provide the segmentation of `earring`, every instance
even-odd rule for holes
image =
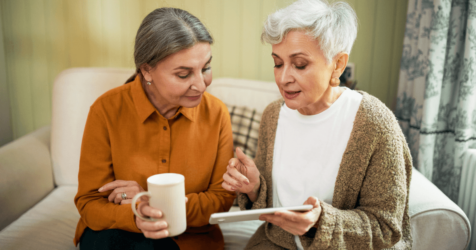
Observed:
[[[331,78],[331,86],[335,87],[339,85],[340,83],[340,82],[339,78]]]
[[[151,85],[151,82],[147,82],[147,85]]]

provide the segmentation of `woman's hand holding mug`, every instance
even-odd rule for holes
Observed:
[[[226,190],[230,191],[234,191],[247,194],[251,201],[253,202],[257,199],[258,193],[260,186],[259,171],[256,166],[253,160],[246,156],[240,148],[236,148],[236,154],[237,158],[232,158],[229,162],[227,168],[227,172],[223,176],[224,181],[221,186]]]
[[[137,213],[141,216],[136,216],[135,222],[137,226],[142,232],[146,238],[159,239],[169,237],[170,234],[168,230],[168,225],[166,220],[164,219],[162,211],[149,205],[148,198],[142,197],[142,201],[137,207]],[[146,216],[151,219],[145,220],[140,218]],[[185,196],[185,203],[188,203],[188,198]]]
[[[136,194],[132,200],[131,208],[136,217],[135,221],[137,226],[143,233],[145,237],[156,239],[176,236],[181,234],[185,231],[187,226],[186,213],[186,205],[187,199],[183,200],[185,196],[184,176],[180,174],[170,173],[164,173],[151,176],[147,180],[148,191]],[[136,202],[140,199],[143,201],[136,207]]]

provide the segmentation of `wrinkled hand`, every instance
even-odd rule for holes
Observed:
[[[274,215],[261,215],[258,219],[266,221],[280,227],[284,230],[292,234],[301,236],[308,232],[317,222],[319,219],[322,209],[319,202],[317,198],[311,196],[304,202],[304,206],[308,204],[313,205],[313,209],[307,212],[300,212],[290,211],[284,210],[275,212]]]
[[[168,226],[167,222],[163,218],[163,214],[161,210],[154,208],[149,205],[148,198],[147,196],[141,196],[142,202],[138,204],[137,211],[141,216],[146,217],[150,217],[155,219],[158,221],[148,221],[140,219],[138,216],[135,216],[135,221],[136,225],[142,232],[146,238],[157,239],[165,238],[169,236],[169,231],[167,230]],[[188,203],[188,198],[185,196],[185,202]]]
[[[221,186],[226,190],[230,191],[234,191],[247,194],[252,198],[251,196],[256,195],[258,191],[260,186],[259,171],[256,166],[253,160],[246,156],[240,148],[236,148],[236,152],[237,158],[232,158],[229,162],[227,168],[227,172],[223,176],[224,181]]]
[[[130,204],[134,196],[139,193],[146,191],[135,181],[116,180],[106,184],[97,190],[100,192],[105,192],[113,190],[109,196],[108,195],[108,200],[117,204]],[[122,193],[126,193],[127,199],[122,199]]]

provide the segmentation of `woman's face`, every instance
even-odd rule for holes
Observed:
[[[330,80],[335,68],[335,63],[328,64],[325,56],[321,50],[317,41],[306,35],[305,31],[290,31],[283,39],[281,43],[272,45],[272,55],[275,64],[274,73],[276,82],[287,106],[291,109],[297,110],[303,114],[315,113],[314,110],[319,109],[319,102],[323,100],[330,91]]]
[[[200,102],[203,94],[206,89],[211,83],[212,79],[211,62],[211,48],[209,43],[204,42],[197,44],[190,48],[182,50],[168,56],[159,62],[154,68],[147,70],[142,70],[145,81],[151,82],[151,85],[144,85],[152,101],[159,109],[173,107],[179,107],[181,106],[190,108],[197,106]]]

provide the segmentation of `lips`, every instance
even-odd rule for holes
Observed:
[[[293,99],[297,97],[301,92],[302,91],[284,91],[284,95],[286,99]]]
[[[196,96],[185,96],[186,98],[192,101],[198,100],[201,96],[202,95],[198,95]]]

